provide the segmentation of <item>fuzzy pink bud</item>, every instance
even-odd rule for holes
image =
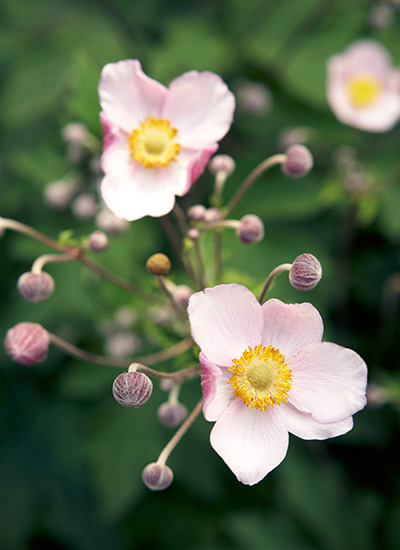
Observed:
[[[190,297],[193,292],[191,288],[185,285],[177,285],[172,292],[173,299],[182,307],[186,307],[188,303]]]
[[[52,276],[45,272],[38,273],[26,272],[20,276],[17,282],[17,288],[20,294],[27,300],[34,303],[40,302],[48,298],[54,292],[54,280]]]
[[[11,359],[16,362],[25,365],[33,365],[44,361],[47,356],[50,339],[47,331],[40,325],[35,323],[25,322],[16,325],[7,331],[5,339],[5,348],[6,352]]]
[[[190,220],[197,222],[201,222],[204,221],[204,217],[206,210],[206,208],[202,205],[198,204],[193,206],[188,210],[187,214]]]
[[[142,479],[145,485],[151,490],[156,491],[163,490],[170,486],[173,480],[173,472],[168,466],[155,463],[149,463],[144,469],[142,473]]]
[[[195,241],[199,239],[200,235],[200,231],[196,228],[190,228],[187,233],[187,236],[189,240]]]
[[[128,221],[117,218],[112,212],[107,209],[103,209],[97,214],[96,219],[96,224],[99,229],[111,235],[118,235],[124,231],[128,226]]]
[[[291,285],[296,289],[302,291],[308,291],[314,289],[322,278],[322,268],[320,263],[316,257],[310,254],[302,254],[295,259],[289,273],[289,280]]]
[[[133,371],[123,373],[114,380],[113,387],[113,394],[115,399],[121,406],[129,408],[137,408],[143,405],[151,397],[153,386],[152,382],[148,376],[142,373]]]
[[[208,167],[210,172],[215,175],[219,172],[224,172],[228,175],[232,174],[236,168],[236,164],[233,158],[228,155],[219,154],[213,157],[210,161]]]
[[[210,223],[218,221],[221,219],[221,215],[219,210],[215,207],[212,207],[207,209],[204,215],[204,221],[208,223]]]
[[[175,427],[181,424],[186,417],[188,412],[186,406],[179,402],[174,404],[166,402],[160,405],[157,414],[159,420],[164,426],[171,427]]]
[[[236,233],[240,241],[246,244],[251,244],[256,243],[262,240],[264,236],[264,225],[261,219],[257,215],[248,214],[241,218],[239,227],[237,228]]]
[[[88,193],[83,193],[76,198],[73,202],[71,207],[73,215],[80,220],[87,220],[91,219],[97,214],[98,206],[96,200],[94,196]]]
[[[77,184],[75,180],[65,178],[60,180],[51,182],[46,185],[44,189],[44,198],[48,205],[57,210],[62,210],[67,208],[70,203],[72,198],[75,193],[76,186]]]
[[[88,246],[91,251],[95,253],[100,253],[105,252],[108,248],[109,243],[107,235],[101,231],[95,231],[91,233],[88,239]]]
[[[285,152],[286,158],[282,165],[282,170],[286,176],[293,178],[301,178],[309,173],[313,166],[313,158],[309,150],[303,145],[296,144],[288,148]]]

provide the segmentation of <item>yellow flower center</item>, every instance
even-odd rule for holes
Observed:
[[[233,373],[228,382],[232,385],[235,397],[240,397],[245,405],[251,408],[255,407],[262,411],[266,411],[269,406],[280,405],[282,401],[287,403],[292,379],[291,370],[287,368],[289,364],[285,364],[285,358],[279,351],[270,346],[266,347],[259,345],[254,348],[250,347],[244,351],[240,359],[232,359],[232,367],[228,370]]]
[[[176,141],[177,129],[173,128],[168,120],[164,119],[157,119],[153,117],[149,117],[136,129],[130,132],[128,142],[129,147],[132,158],[147,168],[159,168],[167,166],[170,162],[175,160],[180,150],[180,144]]]
[[[382,84],[380,80],[373,76],[360,74],[349,79],[347,83],[347,88],[350,100],[354,108],[364,108],[369,106],[377,100],[382,91]]]

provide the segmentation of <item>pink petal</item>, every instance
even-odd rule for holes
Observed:
[[[294,354],[305,345],[312,342],[320,342],[323,332],[323,323],[320,315],[316,309],[310,303],[294,304],[286,304],[276,299],[271,299],[263,304],[262,309],[264,320],[264,329],[262,342],[265,346],[271,345],[287,358]]]
[[[286,425],[287,430],[294,435],[306,440],[321,440],[345,434],[353,428],[353,420],[351,416],[341,421],[330,423],[321,423],[316,420],[309,414],[301,412],[289,403],[282,403],[280,407],[281,415]]]
[[[145,75],[138,60],[124,60],[119,62],[107,64],[102,70],[99,87],[100,104],[107,118],[114,124],[128,133],[134,129],[149,116],[159,117],[167,94],[167,89],[161,84]]]
[[[119,129],[109,120],[104,112],[100,112],[100,120],[102,125],[103,133],[103,152],[107,152],[111,148],[119,141]]]
[[[215,421],[219,416],[230,404],[235,398],[232,387],[228,382],[231,375],[226,368],[221,369],[213,363],[201,352],[199,356],[202,370],[201,381],[202,390],[204,398],[203,413],[207,421]]]
[[[218,419],[211,433],[210,440],[212,446],[242,483],[252,485],[260,481],[285,458],[288,446],[288,432],[277,408],[270,408],[264,412],[244,406],[240,399],[235,399],[232,403]]]
[[[262,331],[262,315],[261,308],[255,297],[246,287],[234,284],[216,286],[194,294],[189,299],[188,313],[193,337],[207,358],[218,365],[228,367],[232,366],[232,359],[241,357],[245,349],[249,346],[253,347],[260,344]]]
[[[155,217],[163,216],[171,211],[175,202],[175,195],[169,184],[168,178],[163,170],[146,169],[137,163],[133,163],[131,169],[127,171],[119,173],[110,173],[106,174],[101,183],[101,191],[103,199],[106,205],[118,218],[130,221],[136,220],[148,215]]]
[[[220,77],[214,73],[190,71],[173,80],[169,87],[169,93],[162,112],[163,117],[167,118],[178,131],[178,137],[184,147],[198,149],[204,149],[223,138],[228,131],[232,122],[235,105],[235,100],[233,95]]]
[[[292,387],[289,394],[289,402],[302,412],[311,414],[316,421],[324,423],[330,423],[344,420],[363,408],[366,403],[366,397],[367,369],[365,363],[358,354],[351,350],[332,343],[323,343],[309,344],[290,360],[289,368],[293,371]]]
[[[207,149],[201,150],[180,149],[181,150],[176,160],[171,162],[168,166],[169,177],[174,184],[174,193],[179,196],[182,196],[188,192],[191,186],[203,172],[207,164],[209,159],[218,147],[215,143]]]

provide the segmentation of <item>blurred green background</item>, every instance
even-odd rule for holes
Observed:
[[[67,228],[84,237],[95,228],[94,220],[79,220],[69,211],[53,211],[42,198],[46,183],[78,172],[84,190],[96,196],[96,180],[88,154],[75,165],[68,156],[61,132],[64,124],[79,121],[101,140],[97,86],[100,72],[105,63],[127,58],[140,58],[145,72],[165,84],[188,69],[209,70],[219,73],[239,98],[233,127],[219,149],[233,156],[238,164],[224,191],[228,200],[250,169],[267,156],[282,151],[291,134],[281,131],[295,128],[315,157],[315,169],[303,180],[287,180],[276,167],[251,189],[233,214],[256,213],[267,227],[264,242],[246,248],[232,233],[224,233],[226,281],[244,282],[257,290],[270,270],[306,251],[319,257],[325,273],[319,287],[305,296],[291,288],[285,276],[280,277],[270,295],[289,301],[311,301],[321,312],[325,321],[325,339],[355,349],[367,362],[374,393],[367,408],[355,416],[355,428],[347,435],[324,442],[307,442],[291,437],[287,459],[256,487],[242,486],[208,444],[211,425],[200,417],[168,460],[176,476],[173,485],[163,493],[152,493],[141,484],[141,468],[155,459],[173,432],[158,424],[155,411],[167,397],[156,385],[152,399],[140,410],[119,408],[111,394],[112,380],[121,371],[78,363],[53,349],[45,363],[31,368],[15,365],[0,350],[0,547],[6,550],[33,549],[104,550],[190,548],[194,550],[368,549],[400,547],[399,407],[400,177],[399,157],[400,125],[387,134],[368,134],[340,124],[329,109],[325,97],[326,59],[359,38],[372,37],[386,46],[399,65],[400,10],[395,3],[361,0],[167,0],[0,0],[0,215],[28,223],[54,238]],[[34,321],[96,353],[102,353],[119,308],[129,306],[136,312],[133,328],[139,343],[138,354],[150,353],[178,340],[167,327],[149,320],[143,302],[101,280],[80,265],[53,264],[47,268],[56,280],[56,293],[43,304],[26,303],[16,291],[16,281],[37,256],[50,250],[22,235],[7,232],[0,241],[0,333],[2,339],[10,326],[22,321]],[[173,280],[188,283],[157,219],[147,218],[134,223],[118,237],[112,237],[110,249],[98,260],[115,272],[156,291],[143,266],[149,255],[160,250],[171,254]],[[212,177],[206,172],[181,202],[181,207],[210,200]],[[268,87],[267,103],[259,111],[242,99],[243,86],[254,81]],[[180,398],[191,408],[201,395],[198,380],[185,384]],[[190,353],[164,367],[179,368],[194,360]],[[347,154],[357,166],[357,183],[344,160]]]

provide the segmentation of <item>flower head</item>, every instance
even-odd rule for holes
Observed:
[[[354,127],[373,132],[383,132],[391,129],[400,117],[400,72],[392,67],[388,53],[379,43],[371,40],[362,40],[351,45],[344,53],[331,57],[328,61],[327,91],[328,101],[333,111],[340,121]]]
[[[282,461],[286,454],[289,432],[304,439],[324,439],[344,434],[353,427],[352,415],[364,407],[367,371],[365,363],[355,352],[332,343],[321,342],[324,325],[318,311],[310,304],[285,304],[274,298],[261,305],[250,291],[241,285],[229,284],[206,289],[191,296],[188,309],[192,335],[201,349],[202,387],[204,398],[203,416],[209,421],[217,421],[211,432],[210,443],[242,483],[251,485],[258,482]]]
[[[144,74],[138,60],[125,60],[117,63],[110,63],[103,68],[99,88],[100,101],[102,109],[100,116],[104,132],[104,149],[102,159],[102,167],[105,174],[101,187],[102,196],[109,209],[120,218],[132,221],[147,215],[158,217],[166,214],[172,210],[176,197],[187,193],[193,183],[203,172],[210,157],[218,148],[217,142],[225,136],[231,124],[235,105],[234,97],[220,77],[213,73],[192,71],[185,73],[171,82],[167,88]]]

